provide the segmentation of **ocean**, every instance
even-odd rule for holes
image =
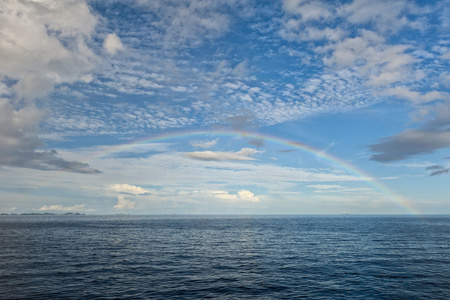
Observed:
[[[0,216],[0,299],[194,299],[203,298],[238,299],[450,299],[450,216],[370,216],[362,215],[308,216],[70,216],[63,215],[45,216],[18,216]]]

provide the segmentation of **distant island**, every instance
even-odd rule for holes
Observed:
[[[44,212],[46,213],[23,213],[19,214],[13,213],[10,214],[6,213],[1,213],[0,215],[4,216],[7,215],[15,216],[20,215],[31,215],[35,216],[36,215],[40,216],[57,215],[74,215],[78,216],[85,215],[84,213],[75,213],[69,212],[60,214],[54,213]]]

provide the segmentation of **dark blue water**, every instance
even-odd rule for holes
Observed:
[[[280,217],[202,216],[180,217],[120,216],[0,216],[0,299],[67,299],[73,298],[100,299],[125,298],[156,298],[287,299],[300,298],[323,299],[450,299],[450,216],[430,216],[423,218],[407,216],[309,216]]]

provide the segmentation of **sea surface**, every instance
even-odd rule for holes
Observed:
[[[60,216],[0,216],[0,299],[196,299],[201,298],[244,299],[450,299],[450,216],[359,216],[353,215],[331,216]]]

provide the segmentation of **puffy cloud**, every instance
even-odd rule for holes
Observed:
[[[38,75],[34,73],[26,74],[21,80],[20,79],[14,87],[14,89],[18,98],[22,98],[28,100],[30,100],[47,96],[54,88],[54,82],[48,77],[42,74]]]
[[[1,2],[0,7],[2,14],[0,22],[2,30],[2,37],[0,41],[0,74],[12,79],[21,81],[30,74],[58,83],[76,81],[79,75],[92,70],[97,59],[86,43],[94,31],[97,19],[91,12],[86,2],[69,0],[63,1],[16,1],[6,0]],[[29,95],[33,86],[40,89],[39,84],[34,83],[22,84],[28,89],[24,92]]]
[[[251,192],[247,190],[241,190],[239,191],[238,192],[238,198],[245,201],[256,202],[260,202],[260,201],[259,197],[256,196]]]
[[[432,91],[425,93],[420,93],[416,91],[412,91],[408,88],[399,86],[394,88],[390,88],[383,91],[383,94],[395,96],[401,99],[406,99],[412,101],[413,103],[420,104],[430,102],[437,100],[446,100],[450,99],[450,95],[448,93],[436,91]]]
[[[408,20],[405,15],[408,12],[414,11],[414,6],[406,1],[376,1],[376,2],[368,0],[356,0],[346,5],[343,5],[339,11],[339,15],[346,17],[346,20],[355,24],[364,24],[371,23],[381,32],[392,31],[396,31],[404,26],[417,27],[417,23]]]
[[[144,189],[144,188],[138,186],[127,184],[115,184],[111,186],[111,189],[118,193],[122,193],[136,195],[140,195],[152,193],[152,191]]]
[[[0,165],[31,168],[43,170],[62,170],[83,173],[100,173],[85,164],[77,162],[70,162],[58,157],[56,151],[38,151],[39,147],[43,147],[43,143],[39,138],[39,124],[45,114],[34,105],[33,100],[39,98],[44,97],[53,91],[55,84],[69,83],[87,78],[99,60],[89,48],[88,44],[97,22],[97,17],[92,14],[86,2],[69,0],[61,1],[17,1],[5,0],[0,3],[1,18],[0,25],[2,29],[0,41],[0,80],[5,81],[1,86],[7,88],[6,92],[11,98],[0,99]]]
[[[126,199],[121,195],[118,196],[118,201],[116,205],[112,208],[119,210],[127,210],[134,209],[136,203],[137,202]]]
[[[260,202],[260,199],[251,192],[247,190],[244,189],[239,191],[238,190],[237,194],[230,194],[229,192],[225,191],[214,191],[212,192],[215,198],[220,199],[235,201],[241,201],[256,202]]]
[[[223,160],[236,161],[255,160],[251,157],[260,151],[254,149],[248,148],[242,148],[240,151],[234,152],[209,151],[198,151],[182,153],[183,156],[188,157],[194,159],[208,161],[219,161]]]
[[[123,45],[119,37],[114,33],[110,34],[108,34],[104,41],[103,46],[106,52],[112,55],[114,55],[119,51],[123,49]]]
[[[284,0],[283,3],[283,8],[287,13],[300,16],[302,21],[324,20],[329,18],[333,15],[329,7],[322,1],[297,0]]]
[[[404,45],[386,45],[383,37],[375,32],[366,30],[362,30],[361,35],[356,37],[350,37],[324,48],[332,51],[330,56],[324,59],[324,64],[338,68],[349,68],[356,67],[359,73],[367,79],[367,84],[371,86],[384,86],[393,83],[405,80],[411,76],[411,65],[417,61],[411,54],[406,53],[409,47]]]

